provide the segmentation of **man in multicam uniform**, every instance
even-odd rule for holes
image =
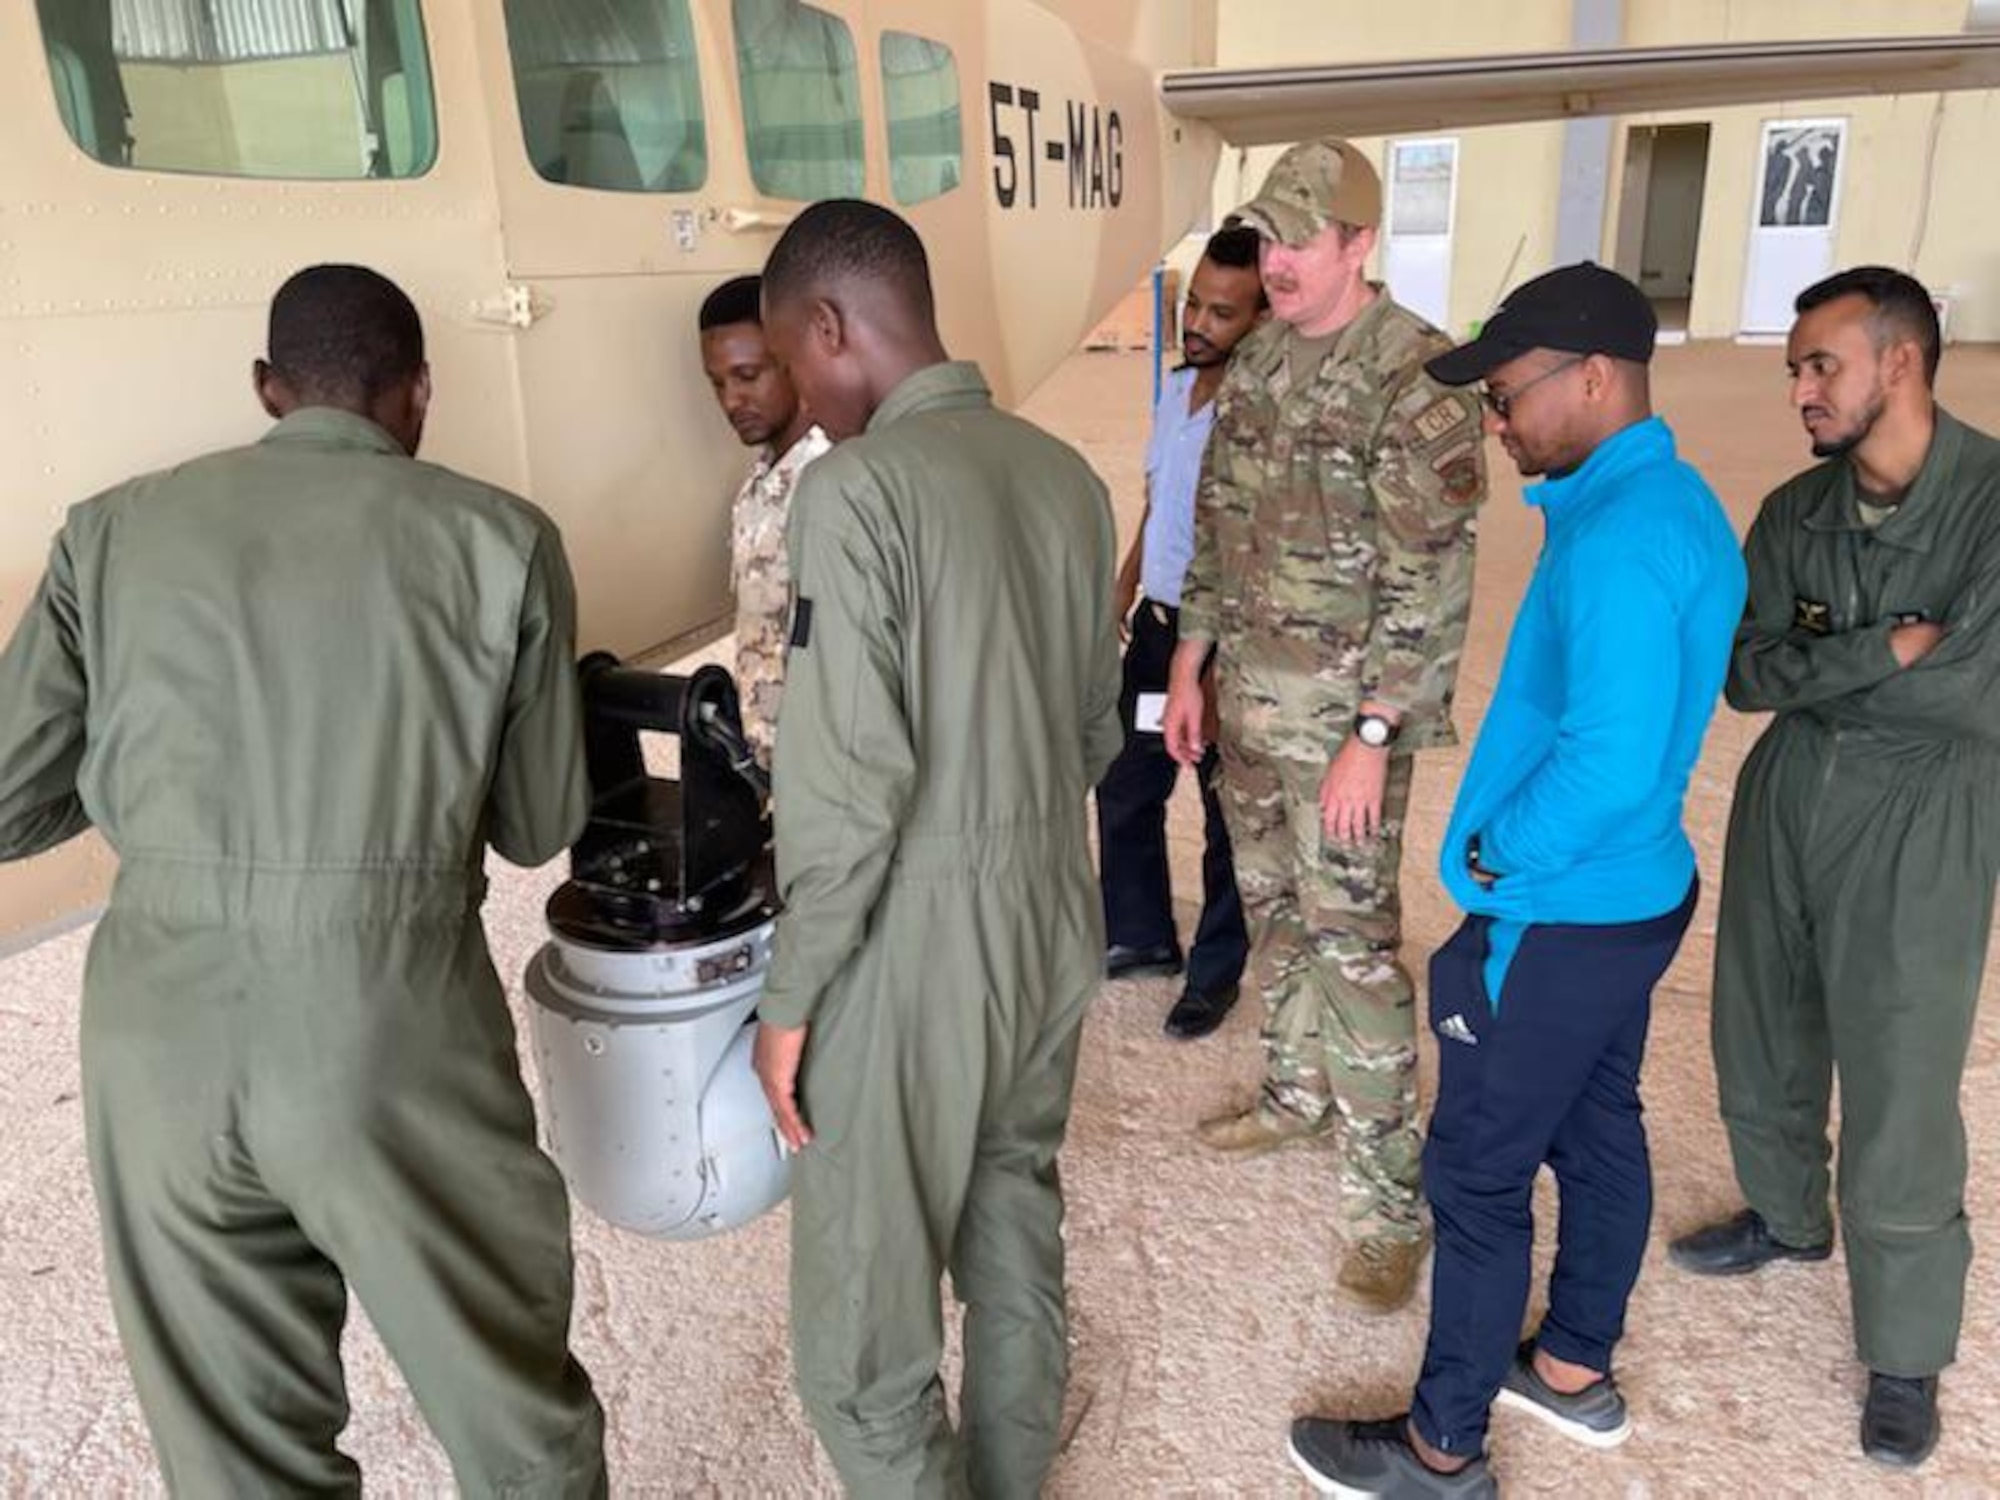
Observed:
[[[1237,219],[1262,234],[1261,267],[1274,318],[1241,345],[1219,395],[1197,503],[1197,531],[1164,725],[1170,751],[1190,765],[1203,753],[1199,669],[1211,642],[1217,649],[1224,801],[1253,939],[1252,978],[1265,998],[1267,1077],[1251,1108],[1202,1123],[1199,1138],[1217,1150],[1249,1155],[1345,1126],[1340,1179],[1348,1244],[1338,1283],[1368,1309],[1388,1312],[1408,1301],[1425,1244],[1418,1199],[1414,989],[1400,959],[1398,872],[1414,750],[1455,743],[1449,709],[1474,579],[1474,513],[1487,488],[1476,403],[1433,382],[1421,366],[1451,342],[1362,276],[1381,215],[1381,183],[1367,160],[1347,142],[1323,138],[1290,148]]]
[[[790,584],[785,530],[793,491],[804,466],[829,449],[829,441],[804,408],[788,376],[769,352],[760,320],[761,278],[750,274],[722,284],[705,300],[698,316],[703,366],[721,408],[744,445],[762,450],[738,492],[732,509],[732,576],[736,601],[735,667],[745,731],[760,766],[769,772],[783,675]]]

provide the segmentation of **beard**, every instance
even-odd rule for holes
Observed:
[[[1811,443],[1812,456],[1824,459],[1844,456],[1865,441],[1883,412],[1885,404],[1884,394],[1879,387],[1873,391],[1859,414],[1841,430],[1822,436],[1815,436]]]
[[[1225,361],[1228,354],[1206,340],[1184,340],[1182,351],[1184,364],[1197,369],[1212,367]]]

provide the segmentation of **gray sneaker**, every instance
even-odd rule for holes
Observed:
[[[1427,1468],[1410,1445],[1406,1431],[1407,1417],[1400,1416],[1381,1421],[1341,1421],[1303,1416],[1292,1423],[1289,1448],[1294,1463],[1318,1492],[1345,1500],[1498,1500],[1499,1489],[1483,1454],[1449,1475]]]
[[[1633,1433],[1627,1405],[1609,1374],[1576,1394],[1562,1394],[1550,1386],[1534,1371],[1535,1341],[1522,1343],[1495,1399],[1498,1405],[1526,1412],[1574,1440],[1594,1448],[1611,1448],[1623,1443]]]

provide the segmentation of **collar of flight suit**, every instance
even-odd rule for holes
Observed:
[[[1964,429],[1942,406],[1935,406],[1933,438],[1922,467],[1894,512],[1872,529],[1861,519],[1853,463],[1847,457],[1838,461],[1837,474],[1802,521],[1807,529],[1823,532],[1870,532],[1878,541],[1922,554],[1931,551],[1946,503],[1942,497],[1950,490],[1957,470]]]
[[[908,376],[892,390],[868,421],[866,430],[871,433],[916,412],[939,409],[989,407],[992,403],[991,392],[978,366],[970,361],[947,361],[923,368]]]
[[[354,413],[323,406],[310,406],[297,409],[273,426],[261,441],[266,443],[360,450],[401,457],[407,456],[399,443],[379,425]]]
[[[1613,481],[1639,467],[1672,463],[1676,456],[1676,444],[1671,430],[1659,415],[1651,415],[1618,431],[1593,449],[1580,466],[1564,476],[1547,479],[1523,489],[1523,502],[1542,509],[1550,527],[1562,524],[1603,498],[1614,497],[1625,491]]]
[[[1386,318],[1393,303],[1385,283],[1369,280],[1368,285],[1374,294],[1369,303],[1348,323],[1338,330],[1334,344],[1322,366],[1340,363],[1353,358],[1368,341],[1374,338],[1377,330]]]

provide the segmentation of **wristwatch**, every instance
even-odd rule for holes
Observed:
[[[1383,715],[1366,712],[1357,713],[1353,721],[1353,733],[1363,744],[1373,748],[1384,748],[1396,741],[1401,725]]]

